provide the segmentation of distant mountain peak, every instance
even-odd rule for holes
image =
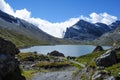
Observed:
[[[113,25],[109,25],[102,23],[95,23],[95,24],[88,22],[84,20],[79,20],[78,22],[69,28],[66,29],[68,30],[66,30],[64,38],[72,39],[79,40],[85,40],[90,41],[88,40],[93,40],[99,37],[105,33],[115,29],[118,25],[119,23],[120,25],[120,22],[118,21],[117,21],[113,23],[111,24]]]

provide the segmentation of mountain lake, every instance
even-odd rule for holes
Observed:
[[[96,46],[90,45],[48,45],[46,46],[35,46],[28,48],[20,49],[21,52],[37,52],[39,54],[45,54],[46,56],[46,54],[51,52],[55,50],[60,52],[64,54],[66,56],[76,56],[76,57],[90,53],[96,48]],[[103,49],[107,50],[106,49],[112,48],[109,46],[103,46],[102,45]]]

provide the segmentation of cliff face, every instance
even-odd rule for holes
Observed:
[[[15,55],[19,53],[19,51],[13,43],[9,41],[5,40],[1,38],[0,39],[0,80],[25,80],[25,79],[21,74],[19,67],[19,62],[15,57]]]

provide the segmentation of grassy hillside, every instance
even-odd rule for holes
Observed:
[[[77,58],[77,61],[86,65],[86,67],[92,66],[90,67],[95,67],[95,69],[93,70],[97,71],[95,70],[99,71],[97,68],[96,64],[95,63],[95,59],[102,54],[106,52],[107,51],[98,51],[100,52],[96,52],[85,55],[81,56]],[[117,52],[117,57],[119,61],[118,62],[118,63],[108,67],[104,68],[102,71],[110,72],[111,74],[112,75],[116,77],[117,76],[118,76],[119,71],[120,73],[120,51]]]
[[[77,41],[73,40],[69,40],[65,39],[67,40],[64,39],[54,38],[54,40],[50,41],[52,40],[45,40],[41,38],[41,40],[39,39],[34,38],[31,36],[27,36],[16,32],[11,30],[5,29],[7,28],[1,28],[0,26],[0,37],[2,37],[3,38],[11,41],[19,48],[27,47],[37,45],[42,45],[57,44],[84,44],[85,42],[80,43],[82,42],[75,40]]]
[[[21,34],[17,33],[13,31],[8,30],[4,28],[0,28],[0,37],[4,38],[13,42],[16,46],[20,48],[20,47],[24,47],[36,45],[41,45],[50,44],[48,42],[42,41],[39,40],[39,41],[30,37],[31,36],[25,36]]]
[[[89,54],[78,57],[77,60],[79,62],[86,65],[87,66],[93,65],[90,63],[93,63],[95,59],[105,52],[107,51],[97,51],[99,52],[94,52]]]

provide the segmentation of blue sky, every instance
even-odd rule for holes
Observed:
[[[117,16],[119,20],[120,18],[120,13],[119,15],[120,7],[119,9],[120,5],[119,7],[120,3],[120,0],[6,0],[7,4],[8,2],[10,6],[11,5],[14,10],[17,10],[25,8],[29,11],[31,12],[33,17],[37,17],[53,22],[59,22],[64,21],[70,18],[74,17],[78,17],[82,15],[86,16],[90,16],[88,15],[93,12],[100,13],[106,12],[111,15]]]
[[[62,38],[64,34],[62,33],[66,31],[66,28],[70,27],[76,23],[81,19],[82,19],[89,22],[94,23],[100,22],[105,24],[109,25],[119,19],[120,19],[120,13],[119,15],[120,7],[119,9],[120,0],[0,0],[0,10],[1,10],[16,17],[23,19],[35,25],[42,30],[47,33],[55,37],[57,37]]]

